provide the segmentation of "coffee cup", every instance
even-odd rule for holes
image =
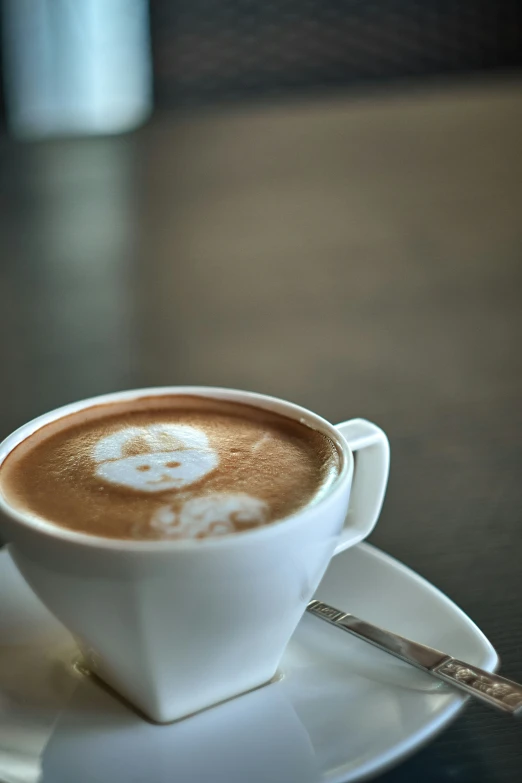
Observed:
[[[389,444],[381,428],[363,419],[354,419],[334,426],[316,414],[289,402],[256,393],[205,387],[166,387],[111,394],[70,404],[46,414],[21,427],[0,444],[0,466],[19,444],[48,424],[92,407],[151,397],[185,395],[245,404],[288,417],[324,434],[337,446],[340,467],[334,482],[317,502],[305,506],[286,518],[239,533],[200,539],[164,540],[129,540],[96,536],[47,523],[17,508],[0,491],[0,530],[23,577],[47,607],[76,637],[88,668],[151,720],[161,723],[177,720],[272,681],[286,646],[333,556],[359,542],[372,531],[380,511],[389,475]]]

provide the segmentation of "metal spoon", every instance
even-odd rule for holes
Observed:
[[[317,600],[312,600],[307,607],[307,611],[325,621],[422,670],[491,706],[517,717],[522,717],[522,685],[459,660],[435,649],[411,640],[383,629]]]

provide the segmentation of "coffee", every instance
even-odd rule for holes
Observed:
[[[277,521],[322,498],[340,472],[340,457],[335,443],[327,436],[293,419],[245,404],[186,395],[164,395],[94,406],[46,425],[16,447],[0,468],[0,491],[11,506],[62,527],[84,533],[116,539],[192,539],[238,532]]]

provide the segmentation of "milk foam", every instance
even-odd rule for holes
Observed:
[[[93,458],[97,464],[96,475],[104,481],[142,492],[158,492],[180,489],[201,479],[217,467],[219,463],[218,454],[210,447],[208,438],[204,432],[192,426],[171,424],[162,424],[145,427],[126,427],[99,440],[93,450]],[[125,455],[134,450],[140,453]]]
[[[98,536],[139,540],[206,537],[240,532],[285,518],[308,504],[318,502],[338,475],[340,463],[337,447],[327,436],[299,422],[270,411],[236,402],[186,395],[164,395],[94,406],[46,425],[15,448],[0,468],[0,490],[13,506],[66,528]]]
[[[207,496],[195,497],[184,502],[180,509],[170,505],[163,506],[153,515],[150,526],[164,537],[175,538],[195,538],[205,535],[221,535],[235,532],[237,523],[253,527],[265,524],[268,519],[268,503],[244,493],[215,493]]]
[[[146,427],[125,427],[99,440],[93,448],[93,458],[96,464],[96,476],[104,481],[139,492],[152,493],[181,490],[200,480],[219,465],[219,456],[210,446],[207,435],[201,430],[188,425],[160,424]],[[216,493],[199,497],[186,491],[181,498],[173,495],[174,504],[166,504],[154,512],[150,520],[151,528],[167,538],[195,538],[205,535],[220,535],[234,532],[236,523],[252,526],[265,524],[268,517],[268,505],[263,501],[244,493]],[[138,454],[127,455],[129,451],[137,450]]]

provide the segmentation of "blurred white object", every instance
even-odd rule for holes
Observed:
[[[15,135],[28,138],[62,135],[116,133],[132,129],[142,123],[150,113],[152,106],[152,78],[147,0],[3,0],[3,22],[6,102],[9,127]]]

